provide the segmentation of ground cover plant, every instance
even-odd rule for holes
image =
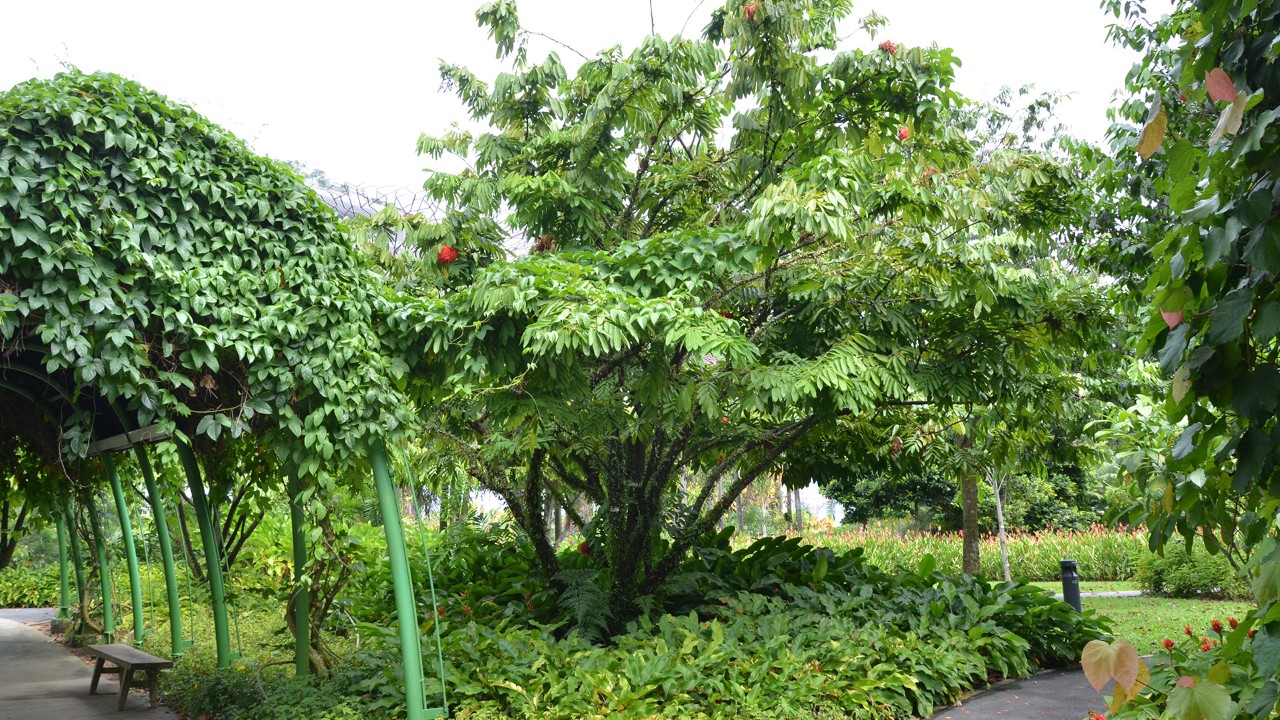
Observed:
[[[1185,635],[1185,627],[1190,626],[1202,635],[1214,619],[1225,621],[1227,617],[1242,619],[1249,615],[1254,605],[1245,601],[1151,597],[1082,598],[1082,606],[1111,621],[1113,636],[1128,640],[1143,656],[1156,652],[1166,639],[1181,640]]]
[[[1140,530],[1117,530],[1095,525],[1087,530],[1047,531],[1031,533],[1014,532],[1007,535],[1012,576],[1032,580],[1060,580],[1060,560],[1075,558],[1082,581],[1111,581],[1132,579],[1141,563],[1150,554],[1145,533]],[[909,568],[926,553],[936,557],[939,569],[951,573],[961,572],[963,541],[960,533],[934,533],[898,532],[884,525],[875,525],[864,529],[841,528],[805,534],[807,541],[837,550],[861,547],[873,564],[885,568]],[[982,574],[992,578],[1001,576],[998,540],[994,535],[984,535],[981,540]]]
[[[705,537],[644,614],[619,635],[603,638],[606,595],[593,558],[575,546],[564,550],[562,560],[571,569],[558,590],[536,579],[529,543],[508,525],[453,528],[433,540],[441,605],[423,609],[423,632],[439,623],[448,671],[446,692],[459,718],[733,718],[911,718],[924,716],[992,677],[1019,675],[1072,661],[1086,641],[1103,636],[1103,626],[1091,615],[1083,618],[1039,587],[987,583],[974,578],[943,575],[927,558],[911,572],[887,573],[871,565],[858,549],[838,553],[786,537],[763,538],[744,548],[732,548],[728,532]],[[347,658],[317,692],[332,707],[316,717],[342,717],[354,706],[375,717],[394,715],[401,703],[392,657],[390,578],[375,570],[339,603],[357,622],[334,624]],[[170,697],[182,710],[215,718],[280,718],[311,686],[253,666],[235,667],[210,677],[206,660],[180,665],[170,682]],[[258,634],[262,645],[283,645]]]

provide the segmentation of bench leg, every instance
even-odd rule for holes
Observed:
[[[129,690],[132,684],[133,672],[132,668],[123,669],[120,679],[120,690],[118,706],[118,711],[124,710],[126,706],[129,694]]]
[[[103,671],[104,661],[103,657],[99,656],[96,659],[94,670],[91,681],[90,692],[91,695],[95,694]]]
[[[149,695],[149,699],[150,707],[153,708],[157,706],[159,696],[158,685],[159,670],[149,670],[147,673],[147,687]]]

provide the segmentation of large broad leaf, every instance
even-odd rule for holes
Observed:
[[[1141,138],[1136,148],[1139,155],[1143,160],[1149,159],[1159,148],[1164,143],[1168,121],[1167,115],[1162,107],[1160,108],[1153,119],[1144,127]]]
[[[1236,98],[1237,92],[1234,83],[1228,74],[1220,68],[1216,68],[1206,73],[1206,84],[1210,98],[1215,101],[1232,101]]]
[[[1185,683],[1181,680],[1169,694],[1167,706],[1169,715],[1180,720],[1230,720],[1235,717],[1236,704],[1232,701],[1230,693],[1223,685],[1207,680],[1193,680]]]
[[[1127,641],[1120,639],[1110,644],[1097,640],[1091,641],[1085,646],[1082,656],[1081,663],[1088,680],[1095,689],[1100,692],[1107,682],[1114,679],[1118,686],[1130,691],[1139,677],[1139,667],[1142,663],[1134,647]]]
[[[1241,126],[1248,97],[1246,93],[1240,92],[1232,103],[1223,110],[1218,123],[1210,137],[1209,143],[1211,146],[1226,135],[1235,136],[1238,132]]]
[[[1280,668],[1280,632],[1273,634],[1270,626],[1257,630],[1252,647],[1253,656],[1258,669],[1259,677],[1271,679]]]
[[[1246,287],[1233,291],[1220,300],[1215,306],[1206,339],[1211,344],[1220,345],[1233,341],[1243,332],[1243,321],[1252,312],[1254,295],[1252,288]]]

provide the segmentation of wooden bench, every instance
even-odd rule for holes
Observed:
[[[115,674],[119,676],[120,685],[118,710],[124,710],[128,699],[129,689],[133,687],[146,688],[149,693],[150,706],[154,708],[158,701],[158,677],[161,670],[171,668],[173,663],[146,653],[127,645],[119,644],[87,645],[88,652],[96,658],[89,694],[95,694],[102,674]],[[143,679],[135,681],[134,676],[135,671],[144,673]],[[115,667],[103,667],[108,660]]]

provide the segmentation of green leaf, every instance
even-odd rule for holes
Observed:
[[[1253,642],[1252,649],[1254,660],[1257,666],[1260,678],[1272,679],[1280,668],[1280,633],[1273,633],[1272,624],[1262,628],[1257,629]],[[1277,626],[1275,630],[1280,630]]]
[[[1178,720],[1230,720],[1235,717],[1236,706],[1227,688],[1222,685],[1206,679],[1192,681],[1193,685],[1178,684],[1169,694],[1167,703],[1169,713]]]
[[[1206,341],[1215,345],[1221,345],[1233,341],[1242,334],[1244,327],[1244,320],[1253,309],[1253,288],[1245,287],[1232,292],[1220,300],[1214,307],[1209,329],[1206,335]]]
[[[1197,204],[1183,214],[1183,219],[1190,223],[1197,223],[1215,215],[1219,210],[1221,206],[1221,201],[1217,195],[1213,195]]]

